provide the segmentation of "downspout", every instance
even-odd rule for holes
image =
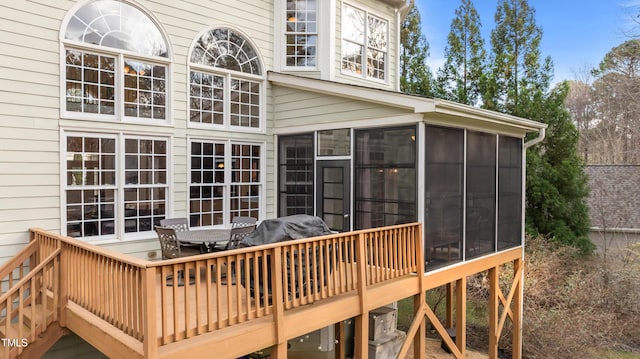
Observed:
[[[396,82],[395,87],[396,91],[400,92],[400,80],[401,68],[400,64],[401,52],[401,32],[402,22],[405,18],[410,10],[414,5],[415,0],[408,0],[405,5],[396,10],[398,31],[397,32],[396,46],[397,52],[396,58],[397,64],[396,69],[397,67]]]
[[[539,131],[539,136],[525,143],[524,144],[524,148],[525,150],[541,142],[545,139],[546,135],[546,128],[541,128]]]
[[[546,136],[546,128],[539,128],[538,136],[524,143],[524,149],[522,155],[522,164],[523,162],[522,175],[523,180],[522,183],[522,217],[521,221],[522,225],[521,231],[522,241],[522,252],[521,256],[522,260],[521,266],[525,266],[525,246],[524,244],[525,230],[524,226],[526,217],[525,214],[526,192],[526,149],[527,149],[543,141]],[[519,324],[519,331],[520,335],[519,340],[520,341],[518,358],[522,358],[523,340],[523,324],[524,300],[523,296],[524,292],[525,271],[523,269],[520,279],[520,286],[522,286],[521,293],[519,313],[520,313]]]

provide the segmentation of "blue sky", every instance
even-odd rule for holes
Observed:
[[[536,9],[536,22],[543,30],[541,50],[543,56],[551,56],[555,67],[555,82],[570,79],[580,78],[585,71],[598,65],[608,51],[630,38],[624,35],[633,29],[631,15],[640,11],[640,0],[529,0],[529,5]],[[422,19],[422,29],[430,46],[429,64],[434,72],[444,61],[443,54],[455,9],[460,5],[460,0],[416,0]],[[486,47],[490,51],[489,35],[494,26],[494,14],[499,0],[475,0],[474,4],[479,13]]]

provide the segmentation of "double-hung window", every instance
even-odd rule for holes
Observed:
[[[342,20],[342,45],[341,66],[342,72],[366,78],[385,81],[387,79],[388,47],[388,21],[363,10],[345,4],[343,7]]]
[[[198,127],[215,127],[223,129],[241,130],[259,130],[263,128],[262,104],[264,95],[264,82],[262,66],[257,52],[251,43],[242,35],[230,29],[224,28],[217,28],[206,32],[197,40],[191,52],[190,61],[189,96],[189,120],[191,125]]]
[[[77,121],[78,127],[64,126],[61,139],[62,164],[62,233],[91,240],[130,239],[147,236],[165,215],[168,201],[168,138],[149,135],[136,135],[119,130],[100,131],[98,126],[90,132],[76,129],[89,127],[79,121],[90,120],[156,125],[168,123],[169,106],[168,89],[170,66],[167,42],[157,25],[138,7],[121,1],[105,0],[88,2],[70,13],[62,30],[61,87],[61,117]]]
[[[259,144],[222,140],[195,140],[190,141],[190,173],[189,214],[191,227],[228,224],[234,216],[244,216],[260,218],[261,196],[263,191],[262,166],[263,146]]]
[[[66,232],[67,236],[101,239],[112,239],[118,237],[135,237],[135,233],[152,231],[166,215],[168,184],[168,144],[166,138],[141,137],[123,134],[94,134],[65,132],[65,166]]]
[[[167,45],[160,31],[150,18],[137,8],[119,1],[94,1],[83,6],[71,16],[66,27],[63,41],[64,53],[63,116],[68,118],[119,121],[149,121],[162,123],[167,121],[168,91],[167,87],[169,68]]]
[[[288,67],[306,68],[310,67],[315,68],[317,64],[317,47],[318,41],[317,4],[317,0],[286,0],[286,27],[285,31],[286,45],[285,65]]]

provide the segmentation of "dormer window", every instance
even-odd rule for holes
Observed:
[[[388,50],[388,21],[357,8],[345,4],[343,8],[342,21],[342,63],[341,67],[343,72],[369,79],[384,80],[388,79],[386,73]]]
[[[317,0],[287,0],[286,15],[286,27],[285,31],[286,43],[286,67],[316,67],[317,63],[317,45],[318,39],[317,8]]]

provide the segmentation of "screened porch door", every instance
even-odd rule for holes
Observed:
[[[318,193],[317,198],[317,215],[325,221],[331,230],[342,232],[351,231],[350,204],[351,200],[350,185],[350,160],[324,160],[317,162],[317,189]]]

